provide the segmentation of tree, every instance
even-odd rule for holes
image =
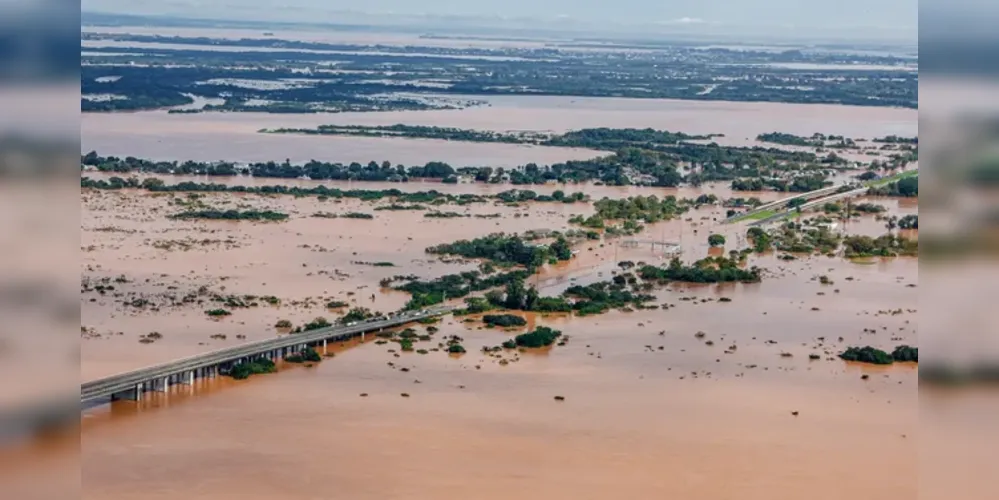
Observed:
[[[552,243],[550,247],[556,258],[561,261],[569,260],[572,256],[572,252],[569,244],[565,237],[560,235],[554,243]]]
[[[915,176],[911,177],[907,177],[902,179],[897,182],[897,188],[899,195],[906,197],[913,197],[918,196],[918,177]]]
[[[789,208],[796,208],[800,207],[806,203],[808,201],[804,198],[795,198],[787,202],[786,206]]]
[[[523,281],[519,280],[515,280],[507,284],[506,292],[505,306],[509,309],[522,309],[525,301],[526,295]]]
[[[493,305],[498,307],[504,305],[504,295],[502,291],[496,290],[491,290],[485,294],[485,298],[489,304]]]
[[[724,236],[717,234],[713,234],[708,237],[708,242],[711,247],[725,246],[726,240]]]
[[[532,286],[526,290],[526,296],[524,304],[524,310],[531,311],[535,309],[538,303],[539,298],[540,298],[538,290]]]

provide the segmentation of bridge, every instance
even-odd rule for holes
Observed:
[[[801,212],[841,199],[866,195],[869,189],[867,186],[843,192],[833,194],[825,197],[819,198],[804,204],[799,207]],[[764,219],[755,221],[749,224],[751,226],[761,226],[786,218],[797,211],[792,209],[772,215]]]
[[[827,195],[835,193],[847,185],[835,185],[808,192],[801,193],[764,204],[756,207],[746,212],[736,214],[724,220],[723,223],[728,223],[737,222],[751,217],[754,215],[764,212],[785,207],[791,200],[800,199],[810,200],[823,197]]]
[[[410,311],[345,325],[317,329],[270,339],[237,345],[87,382],[81,385],[80,404],[85,407],[109,400],[124,399],[140,400],[146,391],[165,391],[172,384],[193,384],[197,378],[213,378],[226,374],[236,365],[260,359],[277,360],[310,347],[326,347],[329,341],[337,342],[420,320],[445,314],[456,308],[451,306],[441,306],[417,311]]]

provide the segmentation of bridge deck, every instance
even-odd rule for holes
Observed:
[[[87,382],[81,385],[81,404],[87,404],[125,391],[136,390],[138,385],[148,383],[168,377],[188,373],[193,377],[193,373],[205,368],[209,368],[259,357],[275,351],[315,344],[331,340],[336,341],[345,340],[365,333],[393,327],[450,312],[454,307],[439,307],[409,314],[395,316],[382,320],[360,322],[354,325],[323,328],[261,341],[246,343],[193,356],[153,366],[127,372]]]

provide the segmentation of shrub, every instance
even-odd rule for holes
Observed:
[[[544,347],[553,344],[557,338],[561,336],[563,332],[543,326],[537,327],[534,331],[516,336],[514,340],[517,346],[532,348]]]
[[[895,348],[891,355],[892,359],[901,362],[918,362],[918,348],[905,345],[902,345]]]
[[[852,361],[875,364],[892,364],[893,360],[892,356],[881,350],[868,346],[860,348],[856,347],[849,347],[843,353],[839,354],[840,358],[848,361]]]
[[[271,373],[276,371],[276,367],[274,363],[267,359],[260,359],[249,362],[236,365],[230,369],[229,374],[232,378],[240,380],[245,379],[256,374]]]
[[[482,318],[484,323],[494,326],[506,327],[523,326],[527,324],[527,321],[523,318],[519,316],[510,314],[500,314],[496,315],[486,315]]]
[[[287,362],[295,363],[314,362],[318,362],[323,361],[321,357],[313,348],[307,348],[298,353],[287,356],[283,359]]]
[[[725,246],[726,241],[725,237],[719,234],[711,234],[708,238],[708,242],[711,247]]]
[[[303,331],[308,331],[328,327],[332,325],[330,322],[323,317],[316,317],[312,322],[306,323],[303,327]]]
[[[227,316],[232,314],[228,310],[222,309],[211,309],[204,312],[209,316],[216,317],[222,317]]]
[[[448,347],[448,353],[462,354],[466,352],[466,349],[460,344],[453,344]]]
[[[293,326],[291,322],[287,319],[283,319],[278,321],[275,325],[276,328],[290,328]]]

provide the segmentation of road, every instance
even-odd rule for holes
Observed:
[[[309,345],[321,344],[326,341],[342,341],[369,332],[373,332],[452,312],[456,307],[446,306],[399,314],[380,320],[363,321],[352,325],[323,328],[261,341],[246,343],[196,355],[87,382],[81,385],[81,404],[85,406],[127,391],[136,391],[141,398],[141,391],[154,387],[156,383],[172,378],[190,381],[197,377],[213,376],[219,373],[219,367],[263,357],[279,356],[291,350],[299,350]]]
[[[740,221],[748,218],[755,214],[776,208],[784,207],[792,200],[800,198],[808,200],[824,196],[835,192],[843,187],[843,185],[835,185],[804,193],[800,193],[755,207],[749,211],[737,214],[724,220],[723,223],[731,223]]]

